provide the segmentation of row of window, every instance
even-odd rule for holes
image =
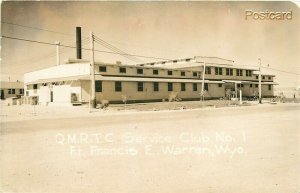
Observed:
[[[219,67],[215,67],[215,75],[223,75],[223,68]],[[233,76],[233,69],[227,68],[226,69],[226,76]],[[236,69],[236,75],[239,76],[243,76],[243,70],[241,69]],[[206,67],[205,70],[205,74],[211,74],[211,67]],[[246,76],[249,77],[247,76],[251,77],[252,75],[252,71],[250,70],[246,70]]]
[[[95,91],[98,92],[102,92],[102,81],[98,81],[98,79],[95,83]],[[116,81],[115,84],[115,92],[121,92],[122,90],[122,82],[118,81]],[[144,90],[144,82],[137,82],[137,91],[139,92],[143,92]],[[159,83],[157,82],[153,82],[153,91],[159,91]],[[173,91],[173,83],[167,83],[167,87],[168,91]],[[181,87],[181,91],[186,91],[186,83],[180,83]],[[193,83],[193,91],[198,91],[198,85],[197,83]],[[204,90],[208,91],[208,85],[206,82],[204,85]],[[237,84],[237,87],[244,87],[244,85],[242,84]],[[271,85],[268,85],[268,90],[272,90]],[[218,84],[218,87],[222,87],[222,83]],[[254,84],[250,84],[250,88],[252,88]],[[257,88],[259,84],[255,84],[255,88]]]
[[[95,81],[95,91],[98,92],[102,92],[102,81],[97,81],[99,80]],[[122,90],[122,82],[118,81],[116,81],[115,84],[115,92],[121,92]],[[144,90],[144,82],[137,82],[137,91],[139,92],[143,92]],[[157,82],[153,82],[153,91],[159,91],[159,83]],[[167,90],[169,91],[173,91],[173,83],[167,83]],[[181,89],[181,91],[186,91],[186,83],[180,83]],[[198,87],[197,83],[193,83],[193,91],[198,91]],[[206,82],[204,85],[204,89],[208,91],[208,85]],[[222,84],[219,84],[219,87],[222,87]]]
[[[107,72],[107,67],[105,66],[99,66],[99,72]],[[119,67],[119,73],[124,73],[122,74],[126,73],[126,67]],[[144,74],[144,69],[138,68],[137,70],[136,68],[136,73],[139,74]],[[153,69],[152,72],[153,75],[158,75],[159,73],[158,69]],[[186,72],[185,71],[181,71],[180,75],[182,76],[186,76]],[[169,75],[173,75],[173,71],[169,70],[168,70],[167,74]],[[193,72],[193,77],[197,77],[198,75],[198,73],[197,72]]]
[[[267,78],[264,76],[262,76],[262,79],[265,80]],[[268,76],[268,80],[271,80],[271,76]],[[257,74],[256,79],[259,79],[259,76]]]
[[[16,94],[16,89],[8,89],[8,94]],[[24,89],[17,89],[19,90],[19,94],[24,94]]]

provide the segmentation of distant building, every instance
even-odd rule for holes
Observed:
[[[199,100],[204,74],[204,90],[206,90],[205,98],[220,98],[225,96],[228,89],[235,93],[235,97],[239,96],[237,91],[242,90],[242,96],[258,96],[258,80],[257,69],[242,67],[233,64],[233,61],[217,58],[207,58],[196,57],[177,60],[165,61],[135,65],[125,65],[118,62],[114,64],[99,62],[95,62],[95,83],[96,99],[98,103],[102,100],[108,100],[113,103],[117,103],[122,102],[122,98],[126,96],[128,102],[142,102],[161,101],[168,98],[171,93],[176,93],[178,97],[184,100]],[[64,64],[24,74],[25,92],[26,96],[38,96],[39,104],[60,104],[85,103],[89,102],[90,96],[90,61],[79,59],[69,59]],[[262,75],[262,96],[266,97],[270,97],[274,95],[274,75]],[[203,73],[204,68],[205,63],[205,74]]]
[[[24,95],[24,83],[19,81],[14,82],[8,81],[2,81],[0,82],[1,94],[1,100],[3,100],[7,98],[14,97],[20,97]]]

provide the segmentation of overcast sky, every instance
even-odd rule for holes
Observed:
[[[39,2],[2,2],[1,11],[1,21],[65,33],[61,34],[46,31],[33,29],[2,23],[2,35],[52,43],[58,41],[65,45],[75,45],[75,26],[82,26],[84,48],[89,48],[88,39],[90,32],[125,52],[133,54],[172,59],[200,56],[216,56],[234,60],[237,65],[258,65],[258,58],[262,58],[262,64],[271,68],[300,74],[300,30],[299,7],[290,2]],[[23,73],[56,65],[55,46],[27,42],[2,38],[2,50],[1,79],[8,80],[9,75],[12,80],[23,79]],[[293,15],[292,20],[263,20],[245,19],[245,11],[249,9],[255,11],[292,11]],[[277,75],[276,81],[282,86],[295,86],[300,85],[300,76],[281,72],[269,69],[263,69],[269,73]],[[107,62],[123,61],[123,63],[134,64],[134,62],[123,57],[112,54],[96,53],[96,60]],[[62,50],[62,59],[75,58],[76,54],[75,49],[65,48]],[[96,42],[96,50],[108,50]],[[83,51],[83,59],[89,59],[90,53]],[[138,58],[146,62],[156,61],[153,59]]]

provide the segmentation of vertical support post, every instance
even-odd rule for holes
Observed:
[[[242,90],[240,88],[240,104],[242,104]]]
[[[235,93],[235,98],[238,98],[237,97],[237,91],[238,93],[237,88],[237,83],[235,81],[235,91],[234,95]],[[236,100],[237,99],[235,99],[235,100]]]
[[[262,101],[262,94],[261,91],[262,93],[261,82],[261,58],[259,58],[259,102],[261,105]]]
[[[94,55],[94,37],[93,32],[91,32],[90,37],[91,41],[90,39],[91,45],[91,54],[90,58],[91,56],[90,67],[90,71],[91,79],[90,77],[91,85],[91,90],[90,88],[91,94],[90,103],[90,107],[94,108],[96,107],[96,103],[95,88],[95,72]]]
[[[202,81],[201,96],[201,100],[204,101],[204,86],[205,82],[204,84],[205,80],[205,75],[206,67],[206,63],[204,62],[202,77]]]
[[[60,65],[60,42],[55,42],[56,46],[57,60],[57,65]]]

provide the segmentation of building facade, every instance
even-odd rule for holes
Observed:
[[[20,97],[24,95],[24,83],[19,81],[14,82],[8,81],[1,81],[0,83],[1,93],[0,98],[1,96],[1,100],[3,100],[7,98],[16,97],[20,98]]]
[[[220,98],[225,96],[228,89],[235,93],[241,89],[244,97],[258,96],[258,86],[257,69],[239,68],[227,60],[215,58],[213,59],[217,61],[203,61],[203,58],[195,57],[193,58],[135,65],[125,65],[118,62],[114,64],[99,62],[95,62],[95,93],[97,104],[106,99],[112,103],[121,103],[125,97],[127,102],[142,102],[161,101],[169,98],[170,95],[174,95],[183,100],[199,100],[201,95],[202,85],[204,85],[205,95],[206,99]],[[89,61],[78,59],[69,59],[64,64],[37,71],[27,73],[24,75],[25,89],[26,96],[38,96],[39,104],[67,104],[86,103],[90,101],[91,86],[90,65]],[[263,75],[262,84],[262,96],[267,97],[273,96],[274,75]]]

